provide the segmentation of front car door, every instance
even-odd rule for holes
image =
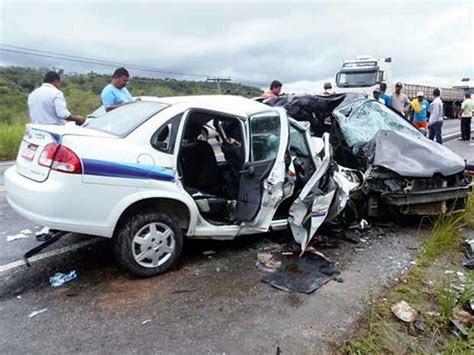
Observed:
[[[237,204],[237,218],[242,222],[242,231],[251,232],[266,231],[269,227],[276,209],[284,196],[283,188],[287,168],[285,160],[285,155],[288,145],[288,121],[285,111],[281,109],[275,109],[250,116],[246,123],[248,144],[248,158],[240,173],[240,181],[239,196]]]

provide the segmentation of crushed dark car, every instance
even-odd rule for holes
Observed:
[[[352,201],[356,206],[360,217],[379,217],[397,215],[418,215],[422,216],[455,213],[465,209],[468,196],[472,189],[472,178],[468,173],[468,167],[463,159],[446,147],[428,139],[403,117],[380,102],[355,94],[341,94],[328,96],[311,95],[282,97],[264,101],[267,105],[284,107],[289,117],[310,123],[312,135],[319,137],[328,131],[335,161],[343,166],[361,171],[365,177],[364,184],[357,194],[351,196]]]

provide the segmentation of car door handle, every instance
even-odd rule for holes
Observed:
[[[249,166],[247,169],[244,169],[240,171],[239,170],[239,174],[242,174],[246,176],[253,176],[255,173],[255,171],[253,166]]]

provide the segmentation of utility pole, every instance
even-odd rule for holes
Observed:
[[[216,82],[217,86],[218,94],[221,95],[221,88],[220,83],[223,82],[230,82],[231,80],[232,79],[228,77],[226,78],[214,77],[216,78],[208,78],[207,77],[206,82]]]

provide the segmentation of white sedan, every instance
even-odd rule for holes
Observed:
[[[84,127],[28,125],[15,165],[5,173],[7,200],[14,210],[30,220],[54,229],[113,238],[114,251],[117,261],[132,273],[146,277],[164,272],[173,266],[181,254],[184,237],[193,238],[232,239],[238,235],[262,232],[290,227],[295,239],[304,250],[320,225],[333,219],[343,210],[351,192],[359,188],[362,178],[358,172],[338,166],[332,159],[327,134],[323,139],[310,137],[307,126],[288,118],[284,110],[235,96],[189,96],[137,101],[95,118]],[[215,138],[203,135],[203,126],[211,124],[218,134]]]

